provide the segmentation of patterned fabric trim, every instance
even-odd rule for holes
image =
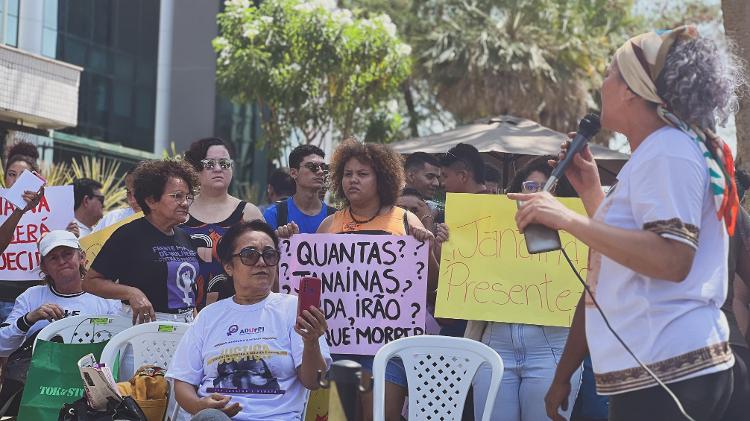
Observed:
[[[651,231],[661,236],[673,236],[685,240],[697,248],[698,247],[699,229],[697,226],[690,224],[683,223],[679,218],[673,218],[668,220],[661,220],[649,222],[643,225],[643,230]]]
[[[712,345],[661,361],[647,365],[663,382],[668,383],[697,372],[714,366],[731,362],[734,357],[727,341]],[[632,368],[600,374],[595,373],[597,392],[601,394],[611,394],[627,392],[658,385],[653,379],[641,366]]]

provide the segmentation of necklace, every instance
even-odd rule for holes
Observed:
[[[364,221],[357,220],[351,210],[351,206],[350,208],[349,206],[348,211],[352,220],[353,221],[347,224],[347,228],[352,229],[354,229],[360,225],[363,225],[368,223],[374,220],[379,214],[382,207],[378,208],[377,212],[370,218]]]

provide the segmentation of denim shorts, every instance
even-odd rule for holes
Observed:
[[[385,379],[387,382],[395,384],[405,388],[407,387],[407,377],[403,363],[401,359],[397,357],[393,357],[388,362],[386,366]],[[354,361],[358,363],[362,366],[363,370],[372,373],[374,358],[373,356],[358,355],[350,354],[331,354],[333,361],[348,360]]]

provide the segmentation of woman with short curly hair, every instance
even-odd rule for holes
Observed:
[[[437,266],[436,249],[447,237],[447,232],[444,226],[437,230],[435,235],[426,229],[418,217],[412,213],[395,205],[404,181],[404,174],[401,156],[386,145],[360,142],[352,138],[341,142],[333,154],[331,187],[337,197],[345,202],[345,207],[325,219],[318,229],[317,233],[346,233],[369,234],[410,235],[421,241],[432,241],[432,246],[428,264],[428,291],[435,291],[437,282]],[[407,391],[406,376],[404,366],[392,360],[388,364],[386,370],[386,406],[385,411],[387,419],[398,419]],[[347,355],[342,358],[357,360],[364,368],[366,375],[372,372],[373,356]],[[361,394],[362,413],[365,419],[370,419],[372,415],[372,394]]]
[[[604,196],[595,163],[589,149],[575,157],[566,175],[584,202],[589,217],[568,210],[547,193],[508,195],[513,199],[527,202],[515,216],[521,231],[532,222],[567,231],[590,246],[588,277],[590,292],[583,295],[574,316],[570,336],[545,401],[548,416],[559,420],[558,407],[565,407],[570,387],[570,375],[578,368],[588,347],[599,394],[610,395],[609,420],[673,420],[686,418],[671,398],[608,330],[610,325],[629,348],[680,400],[686,413],[695,420],[721,420],[732,394],[735,357],[730,346],[729,325],[720,308],[727,295],[728,237],[733,234],[738,206],[731,150],[715,133],[715,125],[728,117],[736,107],[736,90],[739,84],[737,60],[722,44],[698,35],[696,28],[687,26],[668,31],[651,32],[631,38],[616,52],[601,89],[603,128],[625,134],[634,153],[618,175],[618,183]],[[603,310],[609,323],[598,313],[596,302]]]
[[[134,172],[135,199],[146,215],[122,226],[113,233],[94,260],[84,280],[84,290],[104,298],[119,299],[125,304],[123,311],[136,323],[159,320],[192,321],[195,305],[195,279],[199,266],[197,255],[186,233],[178,226],[186,221],[198,184],[198,178],[192,167],[187,162],[176,160],[155,160],[141,163]],[[191,273],[190,280],[179,274]]]

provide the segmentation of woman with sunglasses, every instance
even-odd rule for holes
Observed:
[[[218,245],[217,252],[224,269],[234,285],[235,295],[229,299],[221,300],[204,308],[200,316],[181,339],[166,376],[175,380],[175,397],[181,408],[191,414],[194,421],[247,420],[269,419],[288,420],[301,418],[305,405],[307,389],[318,389],[318,371],[325,373],[330,365],[331,359],[324,336],[327,327],[325,316],[319,308],[311,306],[297,316],[297,297],[270,291],[278,275],[278,237],[272,228],[263,221],[254,220],[249,222],[241,222],[227,230]]]
[[[552,382],[559,357],[562,353],[568,337],[569,329],[564,327],[511,323],[476,321],[469,321],[466,328],[465,337],[482,342],[495,350],[503,359],[505,366],[501,387],[496,400],[492,420],[503,421],[531,421],[548,419],[543,402],[545,395]],[[532,160],[518,171],[511,182],[508,193],[532,193],[541,191],[551,173],[552,169],[548,162],[553,156],[541,156]],[[482,365],[473,380],[475,409],[477,420],[481,415],[481,410],[487,397],[492,373],[488,366]],[[565,419],[569,419],[581,380],[581,371],[580,366],[572,377],[567,410],[562,412]]]
[[[192,143],[184,155],[185,159],[197,171],[201,189],[190,209],[190,217],[182,227],[190,236],[200,258],[200,271],[197,281],[197,308],[200,309],[218,299],[227,298],[233,294],[230,284],[221,281],[223,271],[216,255],[216,244],[229,227],[243,220],[264,219],[256,206],[229,194],[228,190],[233,177],[233,161],[231,157],[231,146],[222,139],[212,137],[198,140]]]
[[[331,185],[335,195],[344,202],[345,207],[325,219],[318,229],[318,233],[340,233],[410,235],[421,241],[429,241],[432,245],[428,260],[428,292],[437,289],[438,263],[435,251],[439,244],[447,240],[448,232],[444,224],[439,224],[435,229],[435,235],[428,231],[416,215],[395,205],[404,181],[404,173],[401,155],[385,145],[359,142],[353,137],[340,143],[333,155]],[[407,391],[406,371],[400,361],[391,360],[386,367],[386,420],[399,419]],[[371,376],[373,357],[361,355],[343,355],[343,359],[356,360],[363,366],[364,376]],[[367,420],[372,418],[372,394],[361,394],[362,417]]]
[[[193,192],[198,185],[197,176],[191,166],[183,161],[171,160],[141,162],[134,172],[135,197],[145,216],[123,225],[114,232],[94,260],[84,280],[84,290],[104,298],[119,299],[125,303],[123,311],[132,318],[134,324],[158,320],[167,320],[187,322],[192,321],[195,305],[195,276],[199,268],[198,257],[187,234],[178,226],[188,220],[188,211],[193,199]],[[192,272],[192,287],[188,289],[184,278],[179,275]]]

